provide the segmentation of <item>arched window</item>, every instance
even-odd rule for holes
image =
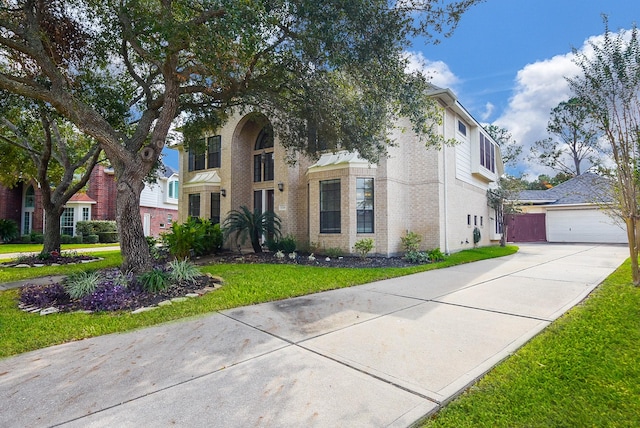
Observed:
[[[26,208],[34,208],[35,206],[35,192],[33,186],[29,186],[25,193],[25,197],[24,206]]]
[[[254,182],[269,181],[274,181],[274,162],[273,151],[274,143],[273,130],[271,125],[266,125],[260,132],[257,137],[254,149]]]

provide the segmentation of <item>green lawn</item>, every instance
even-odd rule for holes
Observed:
[[[640,421],[640,288],[632,287],[629,260],[615,272],[581,305],[574,308],[491,372],[458,399],[452,402],[431,420],[423,424],[422,428],[457,427],[639,427]]]
[[[37,253],[41,252],[43,248],[43,244],[0,244],[0,254],[19,253],[27,254],[28,253]],[[61,244],[61,250],[64,251],[90,248],[111,247],[120,245],[117,243],[113,243],[109,244]]]
[[[186,317],[200,315],[223,309],[276,300],[359,284],[443,267],[512,254],[517,251],[517,247],[504,247],[487,247],[468,250],[453,254],[443,262],[406,268],[375,268],[361,269],[316,267],[292,265],[250,264],[218,264],[205,267],[201,270],[221,276],[225,279],[225,285],[219,290],[185,302],[134,315],[129,313],[55,314],[44,316],[25,313],[17,309],[18,290],[0,291],[0,358],[69,341],[116,332],[126,331]],[[39,272],[43,274],[64,274],[66,267],[57,267],[32,269],[0,268],[0,282],[15,281],[17,275],[25,275],[29,272]],[[119,265],[119,253],[107,253],[104,261],[74,266],[74,269],[88,270],[97,267],[97,263]]]

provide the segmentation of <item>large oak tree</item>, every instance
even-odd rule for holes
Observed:
[[[67,0],[7,0],[0,6],[0,89],[46,102],[100,143],[115,170],[117,182],[117,220],[123,256],[123,268],[139,272],[151,268],[151,259],[144,237],[138,206],[144,178],[157,161],[172,123],[180,115],[186,118],[185,133],[189,136],[220,124],[232,108],[259,109],[267,113],[284,145],[293,152],[313,152],[318,145],[357,151],[364,157],[376,161],[389,143],[389,131],[399,116],[410,118],[414,130],[430,145],[438,142],[432,128],[439,122],[438,107],[427,97],[428,83],[421,74],[406,74],[404,51],[413,37],[432,41],[454,29],[464,11],[482,0],[297,0]]]

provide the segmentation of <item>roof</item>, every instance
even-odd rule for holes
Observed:
[[[168,178],[175,174],[178,174],[178,172],[176,171],[171,167],[163,162],[163,164],[162,162],[163,168],[161,168],[161,173],[162,177],[167,178]]]
[[[375,164],[371,164],[366,160],[361,158],[357,153],[345,151],[341,151],[334,153],[324,153],[317,162],[309,167],[308,171],[313,172],[321,170],[335,169],[339,168],[348,167],[377,168]]]
[[[518,200],[524,203],[552,205],[593,204],[598,203],[609,203],[614,201],[612,193],[612,189],[611,180],[593,173],[584,173],[547,190],[526,190],[519,193]]]
[[[87,193],[76,193],[66,202],[69,203],[83,203],[96,204],[97,202],[86,194]]]

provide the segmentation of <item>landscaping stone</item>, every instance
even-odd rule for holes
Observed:
[[[20,263],[22,264],[18,264],[13,267],[20,268],[27,268],[32,266],[28,264],[26,264]]]
[[[200,297],[200,294],[196,293],[187,293],[186,296],[188,298],[193,298]]]
[[[60,311],[58,308],[52,307],[48,307],[50,308],[43,309],[40,311],[40,315],[44,316],[45,315],[61,312]]]
[[[175,297],[177,298],[173,298],[169,301],[176,303],[183,302],[189,299],[186,298],[188,297]]]
[[[145,307],[139,308],[131,312],[133,314],[137,314],[141,313],[158,309],[157,305],[153,307]]]
[[[158,306],[168,306],[172,304],[171,300],[164,300],[166,301],[162,301],[158,303]]]

